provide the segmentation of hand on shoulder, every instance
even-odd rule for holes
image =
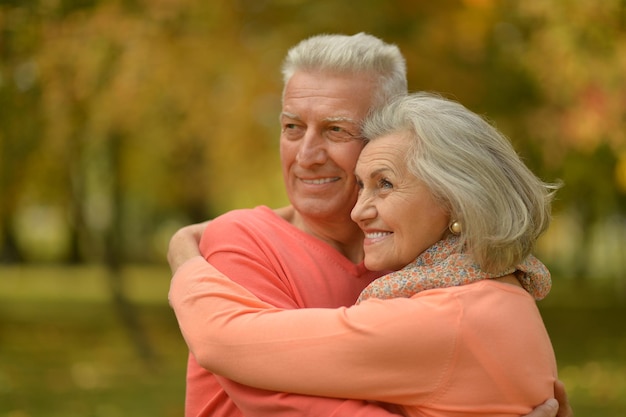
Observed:
[[[173,274],[184,263],[188,260],[196,256],[200,256],[199,243],[203,232],[210,220],[205,222],[186,226],[178,230],[171,238],[169,244],[167,256],[168,262]]]

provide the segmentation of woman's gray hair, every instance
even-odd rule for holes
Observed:
[[[378,112],[372,114],[365,123],[363,133],[369,142],[390,134],[407,134],[414,140],[412,147],[407,156],[408,167],[448,209],[452,220],[462,223],[461,244],[486,271],[500,271],[518,264],[529,255],[539,235],[548,228],[551,217],[551,204],[554,194],[561,185],[545,183],[532,173],[522,161],[507,138],[483,118],[458,103],[433,94],[425,93],[415,93],[398,98]]]
[[[284,86],[297,71],[309,72],[319,71],[332,73],[353,74],[361,73],[372,74],[378,81],[374,99],[373,107],[376,108],[385,104],[394,97],[407,94],[406,61],[396,45],[386,43],[374,36],[362,32],[351,36],[335,34],[329,35],[317,35],[304,40],[289,50],[282,67]]]

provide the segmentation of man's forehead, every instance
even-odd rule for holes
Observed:
[[[321,73],[313,71],[314,72],[296,72],[286,84],[283,94],[282,108],[284,112],[295,114],[300,119],[314,117],[318,119],[330,119],[330,117],[347,117],[349,122],[360,122],[361,117],[366,115],[373,103],[373,82],[370,76],[365,74]]]

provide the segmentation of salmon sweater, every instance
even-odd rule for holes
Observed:
[[[403,414],[411,416],[517,416],[526,414],[553,395],[553,385],[556,379],[556,363],[550,341],[533,298],[520,287],[492,280],[486,280],[463,286],[423,291],[409,298],[369,299],[356,306],[335,308],[284,309],[260,300],[250,291],[235,283],[199,256],[184,264],[173,277],[169,296],[183,334],[195,357],[202,366],[241,383],[265,389],[320,396],[360,399],[400,404]]]

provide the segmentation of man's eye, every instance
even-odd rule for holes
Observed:
[[[330,126],[326,131],[327,137],[334,141],[349,141],[353,139],[358,138],[358,135],[355,135],[343,128],[339,126]]]
[[[290,139],[296,139],[302,136],[304,129],[300,125],[293,123],[285,123],[282,127],[282,131],[283,135]]]

